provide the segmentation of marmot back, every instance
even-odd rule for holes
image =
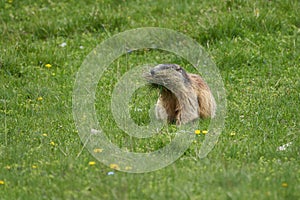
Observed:
[[[161,92],[155,108],[156,116],[157,119],[166,121],[169,123],[174,123],[174,122],[178,125],[187,123],[194,120],[198,118],[212,118],[215,116],[216,108],[216,103],[214,98],[208,86],[205,82],[199,75],[188,73],[182,68],[178,65],[174,64],[160,64],[151,69],[149,73],[146,73],[144,76],[149,83],[155,86],[162,86]]]

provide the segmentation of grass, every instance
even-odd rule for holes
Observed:
[[[8,1],[0,0],[0,7],[0,184],[0,199],[202,199],[300,199],[300,139],[300,112],[299,108],[300,96],[300,37],[300,4],[297,0],[267,1],[242,0],[182,1],[175,2],[171,1],[145,2],[141,1],[110,1],[106,0],[92,1]],[[158,171],[142,174],[123,173],[109,168],[96,160],[82,145],[72,115],[72,93],[76,74],[85,57],[101,42],[122,31],[145,26],[155,26],[169,28],[183,33],[193,38],[203,46],[212,57],[219,69],[225,85],[227,96],[227,109],[226,126],[213,150],[203,159],[197,159],[197,150],[205,136],[199,135],[196,140],[180,159],[171,165]],[[119,78],[128,70],[143,63],[154,63],[173,62],[184,65],[189,63],[173,55],[157,51],[142,51],[117,59],[98,84],[99,91],[104,93],[97,93],[96,106],[100,124],[104,126],[110,139],[120,147],[139,152],[148,151],[162,147],[171,140],[173,127],[165,127],[165,133],[145,141],[128,137],[117,128],[110,112],[110,100],[112,91]],[[157,92],[143,88],[132,100],[131,115],[137,123],[148,123],[147,110],[157,97]],[[283,151],[277,151],[278,147],[289,142],[293,143]],[[145,97],[149,92],[152,96],[149,100]],[[89,161],[95,161],[96,165],[89,165]],[[134,108],[143,109],[137,113]],[[115,175],[107,175],[112,170]],[[62,42],[68,45],[62,47]],[[51,64],[50,69],[45,66]]]

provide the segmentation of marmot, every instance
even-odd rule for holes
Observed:
[[[150,72],[144,74],[144,77],[147,81],[149,83],[155,87],[161,88],[160,93],[155,109],[156,117],[157,119],[166,121],[169,123],[176,123],[176,125],[184,124],[192,121],[198,118],[212,118],[215,116],[216,108],[216,103],[214,98],[208,86],[205,82],[200,76],[195,74],[187,73],[183,68],[176,64],[159,64],[150,70]]]

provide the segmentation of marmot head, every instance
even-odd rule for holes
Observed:
[[[145,79],[154,86],[158,86],[159,85],[163,86],[169,89],[170,90],[175,89],[179,89],[190,85],[190,80],[185,70],[178,65],[176,64],[159,64],[150,70],[148,73],[144,74]]]

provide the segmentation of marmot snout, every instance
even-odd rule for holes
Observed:
[[[155,108],[156,118],[160,120],[164,120],[170,123],[174,122],[178,125],[187,123],[194,120],[198,118],[212,118],[215,116],[216,108],[216,103],[214,98],[208,86],[205,82],[199,75],[188,73],[181,67],[175,64],[160,64],[152,68],[149,72],[144,75],[145,79],[151,84],[155,86],[162,86],[161,92]]]

